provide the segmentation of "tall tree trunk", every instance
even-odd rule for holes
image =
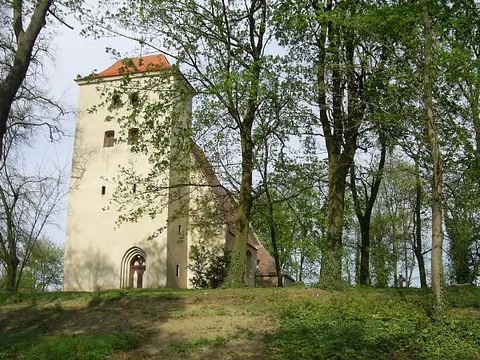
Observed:
[[[298,281],[303,281],[303,266],[305,258],[304,254],[302,252],[300,256],[300,261],[299,272]]]
[[[270,237],[272,244],[273,253],[277,278],[277,286],[282,287],[283,285],[281,269],[279,255],[277,240],[276,235],[276,230],[274,214],[273,200],[272,200],[267,181],[265,181],[265,188],[268,204],[268,215],[270,226]],[[267,170],[267,160],[265,163],[265,173]],[[267,154],[269,150],[265,150]]]
[[[443,244],[442,221],[442,187],[443,161],[438,142],[436,122],[433,103],[432,76],[432,46],[433,48],[430,19],[428,9],[428,0],[419,0],[422,6],[425,44],[424,45],[424,103],[428,119],[428,137],[432,155],[433,169],[432,202],[432,248],[431,265],[432,287],[434,295],[435,316],[440,317],[443,315],[444,307],[442,295],[443,279],[443,269],[442,254]]]
[[[407,239],[404,239],[403,241],[404,253],[404,257],[405,283],[405,287],[409,287],[408,284],[409,273],[408,258]]]
[[[237,117],[236,122],[240,129],[242,164],[242,173],[238,208],[236,220],[236,232],[229,271],[224,286],[229,287],[241,287],[245,286],[245,269],[246,251],[250,227],[250,223],[252,204],[252,194],[253,156],[254,143],[252,137],[252,129],[258,106],[258,95],[261,78],[262,62],[264,47],[264,37],[266,29],[267,9],[267,4],[266,0],[251,0],[249,5],[250,9],[248,13],[250,44],[250,48],[249,54],[252,59],[249,69],[251,76],[247,103],[243,118],[243,121]],[[232,107],[231,113],[238,115],[235,107]]]
[[[350,170],[350,184],[356,215],[360,225],[361,233],[360,262],[360,285],[370,285],[370,231],[371,217],[374,205],[377,198],[380,186],[383,176],[383,170],[385,165],[386,155],[386,146],[385,141],[381,139],[382,144],[380,160],[376,174],[370,187],[370,194],[365,194],[366,198],[361,201],[358,194],[356,183],[355,167],[353,164]],[[362,203],[365,203],[365,210],[362,209]]]
[[[247,137],[244,133],[242,139],[242,175],[236,220],[236,230],[234,244],[232,251],[230,268],[224,286],[233,288],[245,286],[245,271],[246,251],[249,233],[249,221],[251,213],[252,203],[252,184],[253,162],[253,146],[250,133]]]
[[[322,287],[329,288],[336,288],[342,285],[342,239],[344,216],[344,200],[346,184],[346,173],[348,169],[345,165],[341,164],[341,156],[331,156],[329,160],[329,180],[328,203],[328,219],[326,239],[326,243],[322,253],[320,279]]]
[[[355,276],[356,284],[360,284],[360,260],[361,254],[360,256],[361,250],[361,234],[359,239],[359,233],[360,232],[356,231],[356,239],[355,258]]]
[[[370,218],[366,218],[364,217],[360,223],[362,229],[361,234],[361,242],[360,257],[361,255],[360,264],[360,285],[370,285]]]
[[[18,283],[17,278],[19,261],[16,255],[11,255],[13,256],[10,256],[6,264],[6,284],[5,286],[7,291],[14,293],[16,293],[18,289]]]
[[[422,189],[422,185],[420,179],[420,171],[418,161],[418,159],[415,159],[415,175],[416,191],[415,214],[415,230],[414,251],[418,264],[420,280],[421,288],[426,288],[427,286],[425,266],[425,263],[423,255],[422,234],[421,213]]]
[[[330,21],[321,21],[319,34],[316,39],[317,53],[317,86],[320,121],[324,135],[328,158],[328,210],[326,239],[322,252],[320,279],[320,285],[325,288],[335,288],[343,286],[342,275],[342,261],[343,249],[342,240],[344,216],[346,178],[354,157],[359,124],[363,114],[363,106],[359,96],[359,86],[355,85],[358,78],[354,72],[355,63],[353,57],[353,33]],[[333,4],[332,0],[321,1],[315,0],[312,5],[315,11],[328,13],[332,11]],[[331,114],[327,110],[327,78],[331,78],[332,108]],[[348,115],[344,110],[345,91],[344,86],[346,77],[348,100]],[[343,39],[349,46],[346,50],[346,60],[341,52]],[[327,50],[332,58],[327,67],[326,58]]]
[[[394,287],[398,287],[399,286],[398,261],[398,250],[396,242],[396,239],[393,239],[392,246],[392,265],[393,275]]]

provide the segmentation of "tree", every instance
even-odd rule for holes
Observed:
[[[277,36],[281,43],[287,45],[290,51],[289,56],[299,69],[299,78],[302,82],[302,97],[307,109],[311,109],[311,120],[312,128],[316,134],[322,136],[327,154],[329,179],[326,236],[325,245],[322,250],[321,285],[325,287],[337,287],[342,285],[342,239],[345,205],[346,178],[353,163],[358,141],[360,135],[368,134],[375,119],[384,108],[375,106],[388,82],[384,65],[388,63],[391,47],[384,33],[391,33],[390,27],[397,21],[393,18],[394,10],[388,13],[389,4],[367,4],[354,1],[344,1],[336,2],[327,0],[310,2],[300,1],[288,1],[283,3],[277,15],[278,23]]]
[[[293,270],[297,267],[301,281],[303,273],[303,265],[306,260],[306,247],[315,229],[315,219],[320,207],[317,193],[314,188],[319,169],[317,159],[311,155],[309,136],[304,134],[301,110],[296,105],[297,85],[288,64],[279,63],[280,68],[270,74],[272,76],[266,82],[265,97],[259,109],[253,132],[255,147],[255,170],[258,175],[254,190],[254,205],[253,224],[257,235],[261,236],[274,258],[277,277],[277,286],[283,286],[283,278],[282,269]],[[292,137],[302,142],[303,146],[289,144]],[[294,259],[293,250],[299,250],[300,259]],[[298,203],[304,203],[304,209]],[[301,241],[298,233],[302,232]]]
[[[23,271],[19,287],[19,290],[26,291],[57,291],[61,289],[63,274],[63,259],[64,251],[62,247],[47,239],[43,238],[34,243],[28,260]]]
[[[360,178],[360,182],[362,186],[362,192],[357,190],[357,185],[356,166],[352,165],[350,169],[350,184],[354,205],[355,211],[360,227],[361,236],[360,253],[360,262],[359,285],[370,285],[370,226],[372,213],[379,190],[383,175],[387,150],[386,146],[385,139],[381,139],[380,159],[378,165],[378,169],[374,170],[369,184],[367,179]]]
[[[433,100],[433,70],[432,66],[433,58],[433,39],[428,4],[428,0],[420,0],[423,17],[423,26],[424,44],[423,48],[424,62],[424,78],[423,82],[424,100],[424,104],[428,122],[427,121],[428,137],[432,159],[433,170],[432,189],[432,247],[431,266],[432,286],[435,302],[435,312],[440,316],[443,312],[443,299],[442,295],[443,279],[443,261],[442,257],[443,253],[442,204],[442,191],[443,165],[442,154],[439,147],[439,142],[437,132],[437,128]]]
[[[0,61],[0,157],[4,150],[4,138],[8,128],[8,123],[11,119],[12,107],[19,97],[19,92],[21,93],[20,97],[29,97],[33,95],[21,90],[28,73],[29,69],[32,62],[35,58],[39,49],[37,42],[40,33],[46,24],[47,13],[49,12],[53,4],[52,0],[41,0],[33,2],[31,10],[30,5],[22,0],[0,1],[0,13],[2,24],[11,24],[11,27],[2,28],[0,31],[0,46],[3,57]],[[11,33],[16,40],[12,41]],[[29,90],[25,86],[23,90]]]
[[[323,218],[323,197],[309,180],[307,169],[311,167],[307,164],[303,166],[288,165],[283,163],[284,169],[275,168],[280,172],[269,174],[270,181],[262,184],[262,187],[255,198],[252,222],[255,232],[274,258],[278,277],[278,286],[283,286],[281,268],[292,274],[296,274],[296,281],[313,280],[310,274],[309,264],[314,264],[319,258],[320,241],[323,235],[321,230]],[[311,170],[316,168],[312,166]]]
[[[422,210],[423,186],[420,175],[420,169],[418,156],[415,160],[415,211],[414,224],[415,228],[414,237],[413,247],[414,251],[418,264],[421,288],[426,288],[427,286],[426,274],[423,247],[422,220],[421,216]]]
[[[43,237],[45,226],[51,222],[59,210],[58,205],[65,194],[63,177],[60,171],[49,176],[40,173],[32,175],[20,172],[19,162],[14,163],[12,157],[1,170],[0,177],[0,258],[5,268],[5,290],[13,292],[18,292],[23,272],[28,263],[31,254],[39,240]]]
[[[479,4],[474,1],[459,1],[446,4],[441,8],[440,25],[442,29],[439,37],[443,44],[438,65],[441,84],[438,91],[440,98],[439,104],[450,114],[448,125],[449,147],[452,152],[452,156],[445,155],[445,177],[444,210],[446,234],[450,243],[449,254],[455,282],[462,283],[474,281],[478,273],[478,220],[480,205],[477,200],[479,191],[478,182],[480,159],[480,85],[478,80],[480,53],[478,34],[480,23],[477,15],[480,10]]]

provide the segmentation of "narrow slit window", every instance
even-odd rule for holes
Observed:
[[[101,190],[101,194],[104,195],[105,195],[106,191],[106,186],[102,186]]]
[[[104,138],[104,142],[103,147],[113,147],[114,145],[115,134],[114,130],[107,130],[109,131],[105,131]]]
[[[178,265],[176,265],[176,277],[180,277],[180,266]]]
[[[132,189],[135,194],[136,192],[136,184],[133,184],[133,188]]]
[[[129,95],[130,104],[135,107],[136,106],[138,105],[139,101],[139,97],[138,92],[134,92]]]
[[[133,145],[138,143],[139,131],[139,129],[137,128],[132,128],[128,130],[128,133],[127,144]]]
[[[182,230],[182,226],[180,224],[178,227],[178,233],[180,234]]]

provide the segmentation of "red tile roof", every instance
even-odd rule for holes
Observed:
[[[119,76],[123,75],[127,73],[140,73],[158,71],[163,69],[167,69],[171,68],[171,66],[164,54],[155,54],[142,57],[129,58],[116,61],[115,63],[103,71],[99,73],[94,76],[96,78],[103,78],[115,76]]]
[[[256,248],[258,248],[257,253],[257,260],[259,260],[257,269],[256,274],[260,276],[267,276],[276,277],[276,270],[274,258],[270,255],[266,249],[261,244]],[[281,274],[284,276],[289,276],[287,272],[283,269],[281,269]]]

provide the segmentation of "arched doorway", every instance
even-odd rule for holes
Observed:
[[[120,288],[143,288],[147,286],[146,282],[146,264],[147,256],[146,252],[142,249],[136,246],[127,250],[124,255],[121,262]]]
[[[143,279],[146,268],[146,262],[143,256],[136,254],[130,262],[130,272],[129,287],[134,288],[143,288]]]

